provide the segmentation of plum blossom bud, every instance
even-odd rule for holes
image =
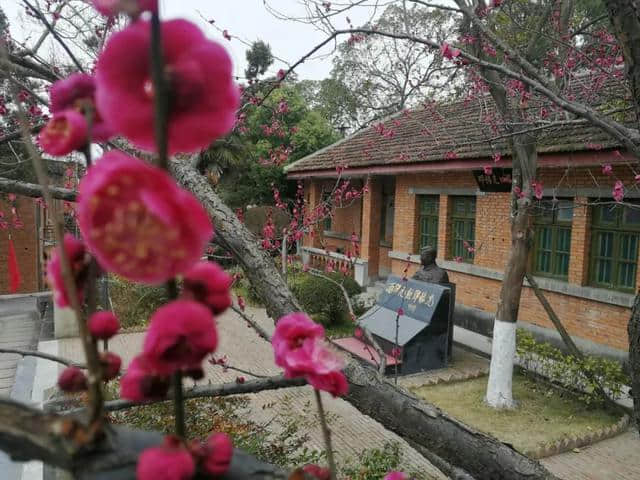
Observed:
[[[87,388],[87,379],[83,371],[76,367],[71,366],[64,369],[58,377],[58,385],[61,390],[65,392],[71,393],[85,391]]]
[[[102,352],[100,356],[100,360],[103,367],[103,379],[107,381],[111,380],[117,377],[120,371],[122,361],[120,357],[116,354],[111,352]]]
[[[233,278],[228,274],[217,264],[213,262],[202,261],[197,263],[184,275],[183,282],[184,287],[182,295],[184,299],[192,299],[204,304],[215,314],[220,314],[230,307],[232,303],[230,288],[233,282]]]
[[[93,338],[107,340],[113,337],[118,331],[120,327],[120,323],[114,313],[110,311],[101,311],[93,314],[90,318],[88,324],[88,329]]]

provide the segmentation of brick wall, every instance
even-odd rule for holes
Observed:
[[[38,230],[36,221],[37,209],[33,199],[26,197],[18,196],[16,200],[17,214],[24,224],[24,228],[15,229],[11,226],[7,229],[0,230],[0,294],[9,294],[8,251],[9,234],[12,237],[21,276],[21,283],[17,293],[27,293],[39,291],[42,285],[39,270]],[[0,202],[0,211],[4,213],[4,219],[11,225],[11,205],[3,198]]]
[[[450,259],[451,224],[450,219],[451,194],[476,190],[477,186],[471,171],[461,172],[409,174],[396,176],[395,221],[392,250],[401,253],[418,253],[417,195],[409,191],[413,188],[427,188],[440,190],[438,237],[438,259]],[[546,296],[570,334],[622,350],[628,349],[626,328],[630,312],[628,308],[570,295],[547,291]],[[511,239],[509,216],[510,193],[489,193],[476,196],[476,221],[475,225],[476,251],[473,265],[493,270],[502,270],[507,260]],[[634,172],[627,166],[615,165],[613,177],[604,176],[600,165],[587,168],[541,168],[538,179],[544,184],[546,196],[554,187],[570,193],[572,189],[600,189],[595,196],[610,197],[612,185],[617,178],[623,180],[626,185],[633,184]],[[569,284],[588,286],[590,242],[590,209],[586,204],[591,198],[584,196],[568,195],[574,198],[574,207],[571,238],[571,253],[568,277]],[[450,271],[449,276],[457,285],[457,299],[460,303],[492,313],[495,312],[501,285],[500,281],[476,275]],[[369,259],[373,274],[390,267],[394,274],[402,275],[407,261],[388,258],[388,251],[370,238],[362,250],[362,257]],[[530,288],[524,287],[519,319],[542,327],[553,328],[542,307]],[[363,238],[379,231],[379,214],[376,208],[379,201],[379,181],[373,180],[371,194],[365,197],[362,207]],[[419,266],[412,263],[408,274],[413,274]],[[636,285],[640,285],[640,268]],[[349,224],[343,218],[340,225]]]

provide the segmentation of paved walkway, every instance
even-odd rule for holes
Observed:
[[[37,308],[37,300],[33,297],[19,297],[6,299],[0,298],[0,348],[23,349],[35,349],[38,341],[40,323]],[[10,396],[14,383],[17,366],[22,357],[15,354],[0,353],[0,395]]]
[[[403,452],[403,467],[409,470],[421,472],[429,479],[446,479],[444,475],[399,437],[375,421],[363,415],[348,402],[325,395],[323,399],[330,419],[333,439],[338,461],[350,458],[356,461],[365,449],[383,447],[385,441],[395,441],[399,443]],[[228,355],[230,365],[250,371],[259,375],[275,375],[282,372],[273,362],[272,347],[261,339],[234,313],[228,313],[218,319],[220,340],[217,355]],[[264,392],[250,395],[252,420],[265,423],[271,420],[276,412],[285,410],[297,416],[304,425],[312,425],[309,432],[310,440],[306,446],[311,449],[324,447],[319,425],[315,418],[315,406],[312,390],[306,386],[284,390]],[[130,333],[116,336],[110,344],[110,349],[122,356],[124,365],[128,364],[131,358],[141,350],[144,333]],[[63,357],[81,361],[83,356],[78,339],[61,339],[59,343],[59,354]],[[220,367],[206,365],[206,378],[199,383],[233,381],[239,374],[229,371],[225,373]],[[274,328],[272,322],[267,320],[262,310],[251,310],[262,326],[270,331]]]
[[[40,316],[37,306],[37,299],[32,296],[8,296],[0,298],[0,348],[36,350],[40,332]],[[23,358],[19,355],[13,354],[0,353],[0,396],[8,397],[25,402],[31,402],[31,392],[36,362],[33,357]],[[0,451],[0,477],[4,480],[20,480],[22,475],[22,464],[12,462],[4,453]]]
[[[621,435],[572,452],[562,454],[542,460],[543,464],[563,480],[623,480],[640,479],[640,439],[637,434],[630,431]],[[446,478],[405,442],[399,437],[368,417],[363,415],[347,402],[327,397],[327,409],[332,419],[331,424],[338,460],[349,458],[357,459],[364,449],[382,447],[385,441],[398,441],[404,452],[403,467],[409,470],[424,472],[427,478],[441,479]],[[231,312],[219,318],[220,347],[217,355],[227,355],[231,365],[262,375],[273,375],[279,373],[279,369],[273,363],[271,347],[248,328],[240,318]],[[252,420],[267,422],[274,417],[274,409],[285,408],[306,424],[314,425],[313,395],[308,387],[296,388],[250,395]],[[433,382],[437,379],[452,380],[485,374],[489,368],[487,359],[456,348],[452,367],[445,369],[402,377],[399,383],[405,387]],[[110,348],[122,356],[125,366],[141,349],[144,333],[131,333],[117,336]],[[78,339],[63,339],[58,342],[58,351],[61,356],[81,361],[83,357]],[[207,365],[205,382],[215,383],[234,380],[237,374],[231,371],[223,372],[221,368]],[[322,448],[322,439],[319,427],[311,427],[308,448]],[[269,331],[273,329],[272,323],[265,317],[263,309],[250,310],[261,325]]]

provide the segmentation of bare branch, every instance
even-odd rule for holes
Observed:
[[[43,352],[30,350],[13,349],[5,348],[0,348],[0,354],[4,353],[9,354],[16,354],[20,355],[24,357],[29,356],[41,358],[45,359],[62,364],[67,366],[71,366],[79,368],[86,369],[86,365],[79,363],[60,357],[49,354]]]
[[[39,198],[43,196],[42,187],[38,184],[29,183],[0,177],[0,192],[9,193],[13,193],[29,197]],[[59,187],[49,187],[49,192],[52,198],[71,202],[75,202],[77,197],[77,191]]]
[[[243,383],[234,382],[211,385],[207,385],[197,386],[184,392],[184,399],[219,397],[242,394],[257,393],[263,391],[302,386],[308,384],[304,378],[298,378],[288,379],[281,375],[252,380],[249,380]],[[149,405],[171,401],[173,399],[169,398],[156,400],[148,402],[134,402],[123,399],[119,399],[105,402],[104,407],[104,411],[117,411],[139,406]],[[77,408],[69,410],[64,410],[60,413],[73,414],[83,412],[85,408]],[[55,401],[47,404],[44,408],[51,409],[55,409],[60,403]]]

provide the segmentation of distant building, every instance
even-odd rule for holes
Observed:
[[[505,180],[511,173],[510,151],[505,138],[491,131],[491,100],[458,103],[401,113],[287,166],[287,178],[303,181],[309,208],[319,204],[335,186],[339,168],[346,167],[341,176],[359,187],[368,182],[369,192],[345,208],[337,208],[316,234],[305,236],[303,252],[306,260],[321,264],[328,261],[345,264],[353,232],[359,240],[359,254],[353,273],[360,284],[368,284],[393,273],[400,276],[408,265],[410,275],[419,267],[419,247],[430,244],[438,248],[438,263],[457,285],[456,324],[489,335],[500,291],[503,270],[510,248],[510,185]],[[600,130],[587,124],[567,124],[538,133],[538,180],[543,186],[543,200],[537,204],[534,216],[535,239],[530,260],[530,269],[569,332],[587,349],[623,358],[628,348],[627,325],[635,293],[640,282],[638,263],[640,235],[640,209],[617,206],[610,197],[615,180],[622,180],[625,186],[625,201],[636,203],[640,197],[628,157]],[[527,328],[548,334],[553,327],[531,289],[523,290],[519,319]],[[604,175],[602,165],[612,164],[613,176]],[[493,167],[490,176],[483,172],[486,166]],[[494,163],[496,152],[502,157]]]
[[[17,195],[13,201],[8,194],[0,194],[0,211],[3,215],[0,221],[6,222],[6,228],[0,229],[0,294],[9,294],[9,237],[13,239],[21,281],[17,293],[31,293],[50,289],[45,282],[46,264],[50,249],[55,246],[53,218],[62,214],[65,220],[65,228],[72,231],[76,228],[70,206],[59,200],[55,200],[54,205],[44,208],[44,203],[34,198]],[[77,177],[77,164],[66,162],[50,161],[48,165],[50,179],[53,185],[64,186],[69,180],[67,173],[72,173],[71,181]],[[17,217],[18,225],[14,224]],[[15,215],[12,211],[15,207]]]

